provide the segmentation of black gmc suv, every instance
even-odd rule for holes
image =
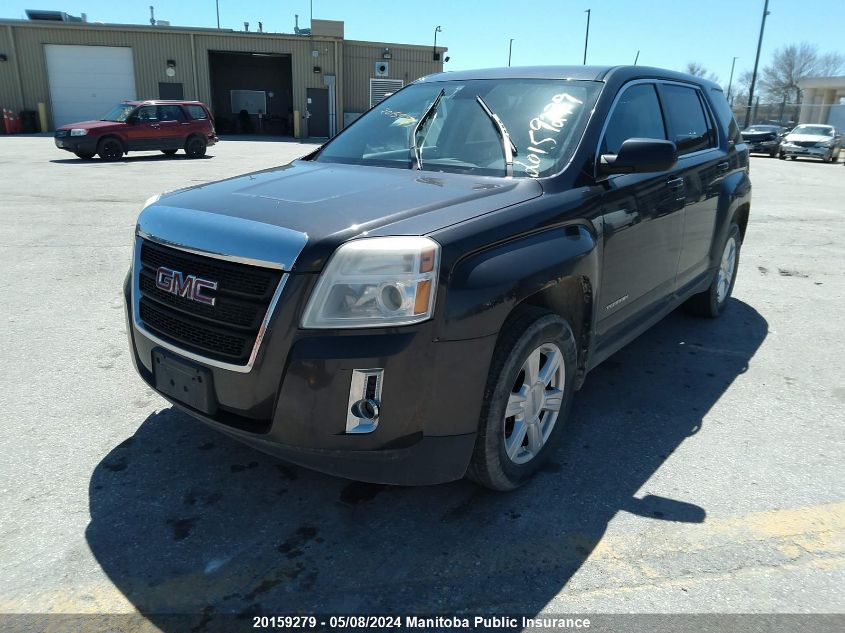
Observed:
[[[387,98],[318,150],[288,165],[154,197],[144,207],[137,224],[133,265],[124,287],[134,364],[143,379],[172,403],[223,432],[291,462],[349,478],[393,484],[429,484],[467,477],[501,491],[519,486],[541,465],[565,430],[572,400],[588,371],[682,304],[700,315],[718,317],[731,294],[750,209],[749,155],[719,85],[699,78],[655,68],[575,66],[500,69],[439,74],[419,79]]]

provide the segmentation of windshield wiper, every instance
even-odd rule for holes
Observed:
[[[440,101],[445,94],[445,88],[442,88],[432,103],[423,113],[411,131],[410,140],[410,145],[409,149],[413,166],[418,170],[422,169],[421,151],[416,142],[417,133],[426,120],[435,113]]]
[[[493,123],[501,139],[506,167],[506,176],[513,176],[513,156],[518,154],[517,149],[499,116],[492,111],[481,96],[476,96],[476,101]]]

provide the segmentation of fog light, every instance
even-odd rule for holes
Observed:
[[[351,434],[370,433],[377,429],[380,410],[383,376],[383,369],[375,368],[373,369],[353,370],[352,374],[349,397],[345,432]]]

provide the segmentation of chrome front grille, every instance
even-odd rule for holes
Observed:
[[[147,239],[139,239],[137,246],[140,250],[136,260],[137,320],[144,329],[178,348],[204,357],[237,365],[246,365],[252,356],[270,308],[284,275],[280,270],[233,262],[172,248]],[[206,293],[215,303],[203,303],[159,287],[156,282],[157,271],[162,268],[178,271],[186,276],[193,275],[216,283],[216,288]]]

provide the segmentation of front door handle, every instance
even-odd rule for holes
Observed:
[[[728,162],[722,162],[717,165],[717,168],[720,173],[724,173],[727,172],[730,166]]]
[[[684,180],[681,176],[677,178],[671,179],[667,181],[667,185],[670,189],[675,190],[681,189],[684,185]]]

